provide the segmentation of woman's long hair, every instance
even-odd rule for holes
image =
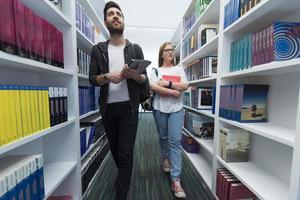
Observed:
[[[161,67],[163,64],[163,59],[162,55],[165,47],[167,45],[171,45],[171,46],[173,45],[169,42],[166,42],[162,44],[159,50],[158,62],[158,66]],[[175,60],[176,59],[172,59],[171,63],[174,65],[175,65]],[[173,57],[175,58],[175,56]]]

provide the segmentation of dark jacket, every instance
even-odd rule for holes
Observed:
[[[102,74],[109,73],[109,68],[108,49],[109,39],[105,42],[101,42],[96,45],[92,48],[90,66],[89,77],[89,81],[91,85],[95,86],[99,86],[96,81],[96,76]],[[131,79],[127,79],[127,83],[130,101],[132,112],[137,111],[139,107],[140,97],[140,89],[141,85]],[[126,44],[124,50],[124,54],[125,64],[128,64],[130,60],[134,58],[137,59],[144,59],[144,55],[140,46],[135,44],[134,45],[127,40],[126,39]],[[107,106],[108,90],[108,85],[110,84],[106,84],[102,86],[101,85],[99,101],[100,107],[100,111],[103,117],[105,115]],[[146,75],[146,71],[142,74]]]

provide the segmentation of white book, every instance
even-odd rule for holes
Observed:
[[[201,24],[198,29],[198,48],[199,48],[210,41],[217,35],[219,31],[218,30],[219,24]],[[203,39],[204,37],[206,38],[204,43]]]

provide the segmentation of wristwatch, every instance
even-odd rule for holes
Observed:
[[[107,74],[104,74],[103,77],[106,83],[110,82],[109,81]]]

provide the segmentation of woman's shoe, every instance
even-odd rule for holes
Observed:
[[[178,179],[174,181],[172,181],[171,189],[173,190],[174,194],[177,198],[186,198],[186,194],[183,189],[182,187],[179,179]]]

